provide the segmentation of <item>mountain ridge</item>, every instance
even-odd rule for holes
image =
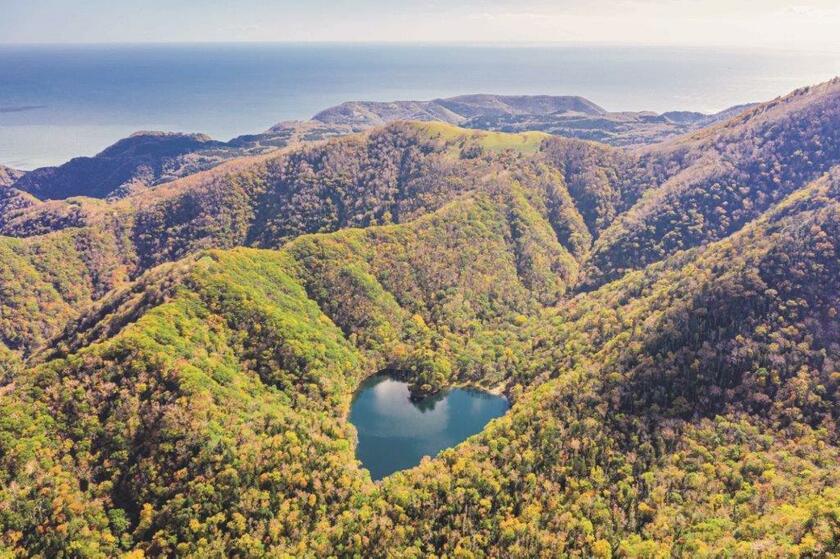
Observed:
[[[349,101],[319,112],[311,119],[329,124],[351,125],[358,130],[381,125],[397,120],[442,121],[451,124],[461,125],[477,116],[493,116],[526,114],[537,115],[568,112],[592,115],[606,114],[606,110],[581,97],[573,96],[523,95],[518,96],[482,94],[472,94],[426,101],[395,101],[389,102]]]
[[[23,175],[0,170],[0,186],[11,186],[42,199],[62,199],[75,196],[117,197],[204,170],[234,158],[265,153],[292,145],[345,135],[404,120],[442,122],[471,128],[515,133],[538,130],[566,137],[594,140],[621,145],[636,145],[650,143],[710,125],[750,106],[741,105],[710,116],[697,113],[610,113],[585,98],[573,96],[524,95],[514,96],[475,94],[424,101],[372,102],[352,101],[320,111],[310,121],[291,121],[279,123],[262,133],[240,136],[227,142],[216,141],[206,135],[148,131],[138,131],[108,147],[95,156],[76,158],[60,166],[39,168]]]
[[[508,132],[539,130],[565,137],[593,140],[621,146],[644,145],[695,130],[729,118],[750,108],[756,104],[738,105],[713,114],[671,111],[660,115],[652,112],[610,112],[583,97],[571,96],[474,94],[426,101],[403,101],[381,102],[349,101],[317,113],[312,119],[332,125],[348,126],[356,131],[400,120],[440,121],[468,128]]]
[[[840,78],[825,83],[797,90],[788,95],[750,109],[731,119],[700,131],[667,141],[656,148],[645,147],[638,150],[649,163],[669,170],[656,188],[650,189],[640,202],[607,229],[593,248],[591,276],[598,276],[598,267],[611,269],[608,276],[614,278],[624,270],[639,267],[681,249],[724,237],[784,197],[827,171],[840,160],[840,137],[835,124],[840,121]]]
[[[623,232],[624,225],[645,206],[672,214],[680,205],[656,206],[652,202],[666,195],[676,178],[690,175],[716,157],[711,137],[718,132],[696,133],[653,149],[622,150],[589,142],[535,134],[513,134],[464,130],[438,122],[394,123],[385,128],[336,139],[290,147],[261,155],[232,160],[214,168],[109,202],[83,198],[42,202],[7,189],[0,219],[3,234],[27,237],[76,227],[91,228],[98,235],[119,236],[124,253],[109,265],[126,272],[114,286],[161,262],[175,260],[201,248],[242,246],[276,247],[301,234],[394,221],[407,222],[463,194],[483,189],[501,176],[504,183],[523,183],[531,200],[550,223],[559,241],[573,256],[581,270],[578,289],[590,289],[644,264],[656,261],[678,249],[713,240],[718,233],[689,228],[692,236],[677,244],[682,226],[669,226],[668,237],[671,247],[644,255],[622,248],[618,253],[630,266],[614,261],[613,253],[635,240]],[[774,194],[772,181],[762,203],[749,213],[720,214],[732,231],[754,216],[786,192],[819,174],[817,169],[790,180],[788,186]],[[834,91],[832,83],[790,98],[809,107],[807,100]],[[742,116],[716,128],[731,136],[752,120]],[[748,114],[784,114],[776,100]],[[769,144],[763,156],[767,160],[778,149],[787,158],[785,143]],[[831,126],[831,111],[820,118],[809,118],[810,126]],[[645,243],[657,243],[657,234],[644,232]],[[735,189],[730,204],[747,197]],[[749,150],[741,165],[752,165]],[[36,330],[27,335],[44,339]],[[702,215],[696,207],[689,215]],[[830,156],[822,165],[831,165]]]
[[[385,555],[390,552],[473,550],[490,554],[502,549],[521,557],[547,552],[595,554],[614,547],[629,555],[771,549],[779,554],[837,551],[829,523],[838,494],[832,406],[840,385],[820,363],[835,356],[836,327],[824,330],[825,340],[803,341],[796,328],[836,304],[840,237],[840,184],[832,174],[785,201],[773,215],[728,239],[669,259],[662,265],[574,298],[550,320],[536,312],[514,322],[478,320],[485,332],[474,340],[489,347],[458,346],[461,358],[443,359],[453,349],[437,340],[458,335],[446,325],[464,310],[436,297],[434,284],[428,284],[431,305],[418,320],[399,301],[414,289],[396,262],[425,269],[412,255],[427,253],[429,240],[457,253],[476,243],[474,234],[452,236],[452,227],[473,227],[469,214],[407,225],[429,236],[403,256],[394,248],[371,251],[365,244],[390,238],[406,248],[417,242],[404,225],[345,230],[296,239],[280,252],[239,248],[190,256],[175,287],[105,338],[39,364],[32,377],[18,375],[13,399],[0,397],[9,413],[26,406],[46,406],[56,418],[50,435],[37,439],[43,459],[60,481],[84,474],[87,485],[53,486],[46,478],[17,467],[14,488],[36,485],[39,497],[29,506],[18,493],[7,497],[21,510],[60,495],[89,506],[68,510],[72,529],[41,527],[51,537],[35,539],[26,525],[18,544],[50,554],[70,544],[85,548],[100,540],[106,553],[127,541],[150,554],[209,553],[218,546],[269,553]],[[414,378],[435,382],[441,375],[468,374],[491,381],[508,370],[513,409],[479,436],[377,486],[354,464],[341,418],[359,376],[380,366],[383,354],[407,359]],[[660,351],[706,303],[718,314],[703,318],[711,328],[697,326],[684,354]],[[708,514],[737,525],[744,510],[752,513],[751,529],[728,539],[707,530]],[[754,393],[748,400],[696,400],[700,414],[685,406],[691,390],[725,394],[737,388]],[[744,353],[742,361],[729,362],[730,344],[749,334],[770,353]],[[688,509],[664,490],[679,482],[702,513],[672,516]],[[25,459],[26,436],[6,442],[6,461]],[[251,478],[267,492],[269,511],[246,497]],[[656,329],[634,328],[630,344],[615,315],[636,324],[656,322]],[[168,264],[140,292],[156,292],[176,265]],[[492,249],[488,263],[516,275],[514,263]],[[79,428],[100,433],[92,449],[75,442]],[[811,303],[790,312],[776,305],[793,295]],[[457,274],[462,263],[428,253],[438,265]],[[803,271],[792,283],[784,255],[795,256]],[[671,367],[671,362],[701,358],[710,367]],[[782,378],[770,381],[753,363],[770,365]],[[806,394],[798,398],[782,381],[790,375]],[[776,528],[778,522],[803,535],[792,542]],[[245,444],[252,459],[239,461],[232,449]],[[723,317],[730,317],[721,339],[714,332]],[[269,521],[286,522],[287,529],[273,532]],[[786,457],[792,439],[803,452]],[[222,491],[206,492],[207,475]],[[166,429],[138,418],[159,417]],[[478,282],[482,289],[495,289],[499,282]],[[237,528],[240,516],[249,524],[247,533]],[[591,489],[600,497],[579,502]],[[796,292],[817,284],[828,289]],[[437,215],[464,207],[454,203]],[[797,514],[778,519],[791,506]],[[760,280],[748,272],[758,264]],[[790,352],[781,362],[767,358]],[[135,444],[151,444],[141,455]],[[531,510],[511,517],[510,509]],[[784,423],[773,431],[773,416]],[[225,428],[215,437],[213,423]]]
[[[168,182],[105,199],[82,197],[45,201],[11,187],[1,194],[0,256],[0,556],[462,557],[829,557],[840,554],[840,165],[840,80],[832,80],[739,112],[728,120],[648,147],[622,148],[534,131],[512,133],[462,128],[439,121],[401,122],[234,159]],[[497,388],[509,399],[512,408],[474,437],[376,483],[353,455],[357,437],[347,414],[360,381],[383,370],[397,371],[418,398],[456,384]],[[696,121],[700,115],[674,114],[672,120]]]
[[[26,173],[24,171],[20,171],[6,166],[0,165],[0,188],[10,186],[24,175]]]

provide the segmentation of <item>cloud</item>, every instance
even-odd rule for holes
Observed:
[[[398,3],[375,0],[294,2],[290,0],[245,0],[235,5],[219,0],[181,0],[148,0],[131,8],[104,0],[89,0],[70,9],[64,0],[34,0],[14,5],[0,20],[0,39],[12,42],[68,41],[255,41],[259,40],[477,42],[539,42],[562,41],[681,45],[777,46],[787,48],[820,46],[840,51],[840,7],[835,0],[797,0],[793,5],[783,0],[468,0],[408,0]]]

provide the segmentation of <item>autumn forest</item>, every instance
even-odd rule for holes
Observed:
[[[563,132],[585,117],[610,130],[619,119],[580,99],[560,99],[547,109],[516,99],[484,98],[445,100],[421,108],[343,107],[315,120],[226,143],[193,134],[133,135],[97,155],[26,173],[0,167],[0,557],[276,557],[503,558],[827,557],[840,555],[840,78],[708,119],[650,125],[623,116],[621,134],[598,141]],[[365,379],[383,370],[398,372],[418,399],[456,385],[481,387],[505,394],[512,407],[478,434],[416,466],[375,481],[355,457],[356,431],[348,419],[351,397]]]

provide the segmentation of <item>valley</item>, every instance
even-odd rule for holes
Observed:
[[[321,113],[312,121],[273,129],[268,136],[223,143],[195,135],[141,135],[124,140],[98,156],[20,175],[0,171],[0,553],[20,557],[268,556],[281,557],[813,557],[840,554],[840,416],[840,79],[719,115],[616,115],[581,98],[480,96],[394,104],[349,103]],[[374,472],[358,459],[365,431],[349,419],[356,392],[383,370],[400,371],[398,387],[400,412],[421,414],[404,395],[425,396],[434,413],[464,385],[500,390],[504,398],[452,444],[436,445],[429,458]],[[627,126],[615,136],[572,132],[583,118]],[[293,129],[297,135],[273,143],[269,136]],[[390,421],[369,411],[371,428]]]

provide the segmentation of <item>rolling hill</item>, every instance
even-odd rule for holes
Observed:
[[[401,121],[441,122],[474,129],[517,133],[541,131],[564,137],[595,140],[621,146],[653,143],[686,132],[709,126],[745,110],[748,106],[734,107],[713,115],[678,111],[657,115],[653,113],[610,113],[584,98],[568,96],[524,96],[466,95],[457,97],[427,101],[372,102],[356,101],[325,109],[308,121],[287,121],[279,123],[263,133],[239,136],[227,142],[214,140],[205,135],[143,131],[121,140],[92,157],[79,157],[59,166],[42,168],[26,173],[0,166],[0,187],[12,186],[41,200],[58,200],[81,196],[99,198],[120,197],[211,168],[231,159],[268,153],[277,149],[349,134]]]
[[[460,128],[437,117],[389,125],[231,159],[199,172],[104,200],[90,194],[46,201],[7,186],[0,213],[0,462],[0,552],[9,556],[360,557],[828,557],[840,554],[840,371],[840,149],[837,140],[840,81],[835,80],[750,108],[696,132],[641,148],[622,148],[534,131],[510,133]],[[460,383],[499,389],[513,406],[481,433],[413,468],[374,482],[354,457],[355,432],[346,415],[360,381],[383,369],[398,371],[418,397]],[[469,111],[551,111],[559,105],[602,114],[581,99],[480,97],[410,107],[346,106],[333,118],[374,119],[406,110],[466,116]],[[698,123],[698,115],[672,114],[671,122]]]
[[[542,131],[564,137],[593,140],[619,146],[643,145],[653,143],[725,120],[747,109],[750,105],[736,106],[712,115],[693,112],[675,111],[659,114],[648,112],[609,112],[585,98],[573,96],[508,96],[483,94],[462,96],[424,101],[368,102],[362,101],[347,102],[316,114],[312,119],[333,126],[344,126],[358,131],[400,120],[439,121],[468,128],[507,132]]]

